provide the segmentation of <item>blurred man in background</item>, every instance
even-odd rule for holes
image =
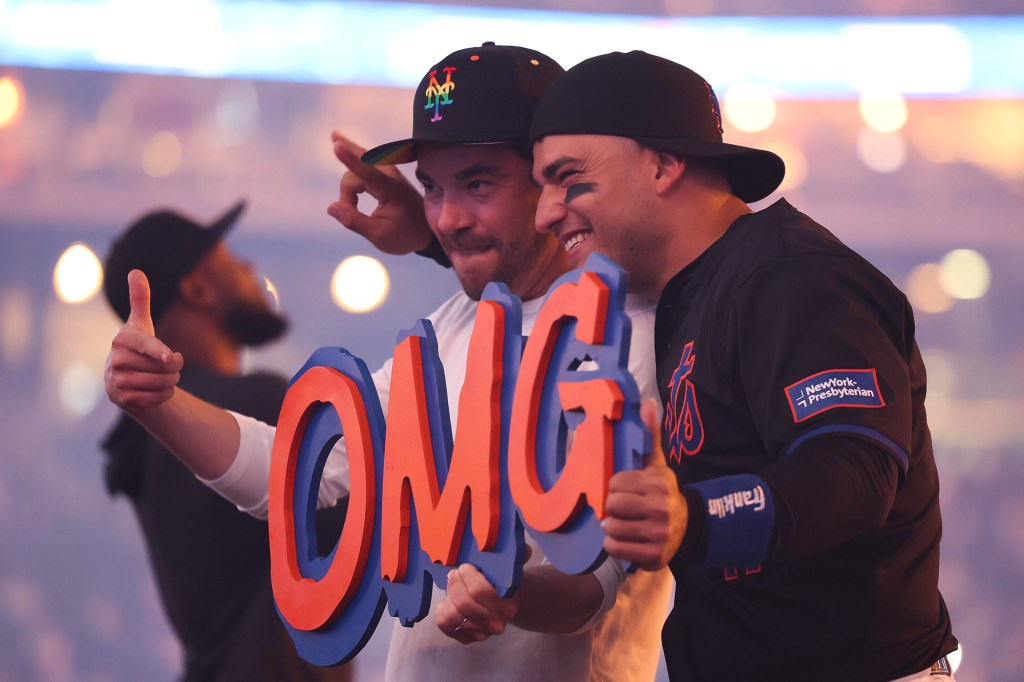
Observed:
[[[109,493],[128,497],[139,521],[164,609],[184,652],[183,680],[267,680],[349,680],[350,668],[317,668],[300,659],[275,610],[269,575],[267,524],[239,512],[201,482],[130,416],[123,413],[102,444],[107,454],[106,482]],[[282,336],[288,326],[285,318],[271,307],[252,267],[233,253],[222,240],[245,208],[241,201],[207,227],[171,210],[154,211],[136,220],[114,243],[105,261],[105,295],[112,309],[125,321],[130,313],[127,272],[139,267],[149,276],[152,300],[150,325],[169,346],[189,358],[180,374],[180,385],[212,403],[274,424],[288,384],[283,377],[265,372],[241,373],[242,349],[259,346]],[[343,508],[321,510],[318,527],[337,538],[344,516]]]

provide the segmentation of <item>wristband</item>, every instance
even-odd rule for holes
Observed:
[[[706,541],[707,551],[701,564],[707,566],[753,566],[762,562],[772,539],[775,522],[775,511],[771,493],[766,483],[758,477],[750,474],[743,474],[717,478],[684,486],[697,493],[701,500],[706,516]]]
[[[432,235],[431,243],[423,249],[414,252],[418,255],[429,258],[441,265],[447,268],[451,267],[451,262],[447,255],[444,251],[436,235]]]

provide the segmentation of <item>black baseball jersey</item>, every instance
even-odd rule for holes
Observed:
[[[957,646],[937,584],[941,530],[937,475],[925,414],[925,369],[915,340],[912,311],[905,297],[888,278],[826,230],[783,200],[760,212],[741,217],[710,248],[669,282],[659,301],[656,324],[658,381],[665,407],[664,446],[692,514],[684,542],[671,565],[677,580],[676,604],[662,634],[671,679],[888,680],[923,670]]]

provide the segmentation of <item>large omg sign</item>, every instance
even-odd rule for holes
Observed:
[[[364,362],[340,348],[320,348],[294,377],[282,408],[273,449],[269,496],[269,524],[273,589],[278,610],[301,656],[313,664],[330,665],[349,660],[369,640],[387,604],[405,626],[424,618],[430,606],[430,579],[443,589],[450,568],[468,562],[479,568],[502,596],[512,596],[520,583],[525,555],[525,526],[554,566],[571,575],[593,570],[604,558],[602,529],[609,478],[617,471],[639,468],[651,438],[638,416],[639,392],[626,368],[631,327],[625,312],[625,272],[603,256],[591,256],[584,268],[564,275],[549,291],[528,340],[521,337],[521,303],[502,284],[490,283],[478,304],[459,404],[458,426],[453,440],[443,370],[431,324],[424,319],[400,335],[394,353],[387,420]],[[319,557],[315,537],[315,511],[320,479],[331,447],[344,436],[351,478],[347,518],[338,542],[328,556]]]

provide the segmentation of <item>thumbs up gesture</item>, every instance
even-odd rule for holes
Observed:
[[[610,555],[632,562],[647,570],[655,570],[666,566],[679,547],[686,531],[688,511],[685,499],[680,492],[675,473],[668,467],[662,448],[656,403],[649,399],[641,407],[641,417],[653,435],[653,447],[645,467],[640,470],[618,472],[610,480],[606,506],[608,515],[601,524],[607,535],[603,547]]]
[[[327,212],[347,228],[364,237],[383,253],[404,254],[425,248],[431,243],[432,234],[424,213],[422,196],[405,178],[395,166],[374,166],[362,162],[363,148],[335,131],[332,135],[335,155],[347,170],[342,176],[338,200],[328,206]],[[371,214],[365,214],[358,209],[358,196],[367,193],[379,202]]]
[[[179,373],[183,365],[183,358],[180,353],[174,352],[156,337],[150,310],[150,289],[148,280],[141,270],[132,270],[128,275],[130,310],[128,320],[112,341],[111,348],[106,361],[104,372],[105,387],[109,398],[117,406],[131,413],[139,409],[156,406],[170,399],[180,378]]]

